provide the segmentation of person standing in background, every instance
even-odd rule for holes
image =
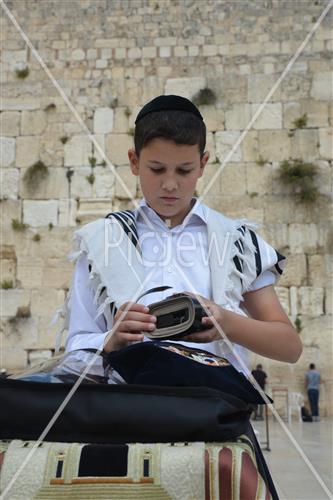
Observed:
[[[265,386],[267,382],[267,375],[263,368],[261,364],[258,364],[255,370],[252,370],[252,374],[254,378],[263,391],[265,391]],[[257,405],[256,409],[254,411],[254,420],[263,420],[263,406],[265,405]]]
[[[308,397],[309,402],[313,421],[320,421],[319,412],[319,389],[321,381],[321,377],[319,372],[317,371],[314,363],[309,364],[309,370],[307,371],[305,376],[306,386]]]

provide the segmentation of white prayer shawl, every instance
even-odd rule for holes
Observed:
[[[136,301],[142,293],[150,288],[150,284],[145,282],[146,271],[143,264],[135,224],[136,220],[135,212],[134,211],[115,212],[106,218],[89,223],[77,231],[74,235],[76,250],[69,258],[75,260],[85,253],[90,266],[90,286],[94,293],[95,303],[98,307],[96,318],[103,313],[107,321],[108,328],[112,327],[114,310],[127,301]],[[203,204],[207,225],[209,260],[212,289],[212,300],[222,307],[246,316],[241,307],[243,296],[262,269],[269,268],[277,274],[281,274],[285,259],[269,245],[261,255],[254,230],[258,226],[246,220],[233,220]],[[68,328],[70,313],[71,296],[70,291],[60,315],[64,317],[64,324],[57,341],[57,349],[60,345],[62,332]],[[226,354],[225,344],[220,354]]]

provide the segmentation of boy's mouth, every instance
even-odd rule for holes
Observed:
[[[162,200],[168,203],[174,202],[178,200],[178,198],[176,197],[168,197],[164,196],[160,198],[162,199]]]

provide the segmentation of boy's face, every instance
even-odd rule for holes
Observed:
[[[164,220],[169,219],[172,227],[181,223],[191,208],[191,200],[193,196],[198,178],[202,176],[204,168],[209,158],[210,153],[206,152],[201,159],[198,145],[184,145],[160,138],[156,138],[150,142],[142,149],[138,158],[134,149],[130,149],[128,153],[131,169],[133,174],[140,177],[140,182],[143,195],[151,208]]]

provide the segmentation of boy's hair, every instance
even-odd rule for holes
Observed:
[[[309,366],[310,369],[315,369],[315,364],[313,363],[312,362]]]
[[[187,111],[175,110],[163,110],[147,114],[136,125],[134,137],[135,150],[138,157],[142,148],[148,145],[153,139],[160,138],[173,141],[178,144],[194,145],[198,144],[201,158],[204,154],[206,143],[206,127],[203,121],[192,113]]]

